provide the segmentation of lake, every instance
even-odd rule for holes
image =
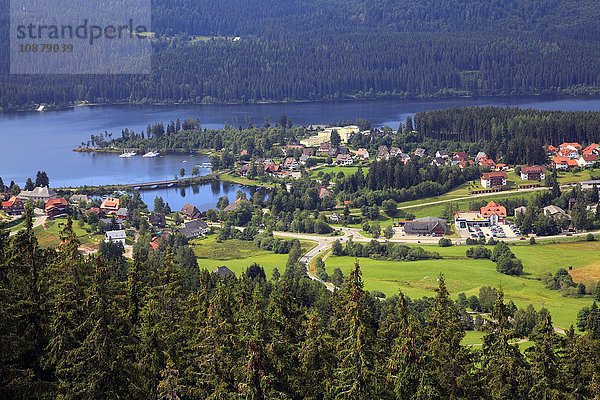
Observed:
[[[499,98],[485,98],[464,98],[437,100],[383,100],[371,101],[236,105],[123,105],[79,107],[63,111],[7,113],[0,114],[0,174],[6,185],[12,180],[23,185],[28,176],[34,178],[37,170],[44,170],[48,173],[52,187],[67,186],[137,183],[173,178],[183,166],[189,174],[193,165],[208,162],[208,157],[200,155],[167,155],[155,158],[143,158],[139,155],[129,159],[119,158],[117,154],[83,153],[72,152],[73,148],[88,140],[91,134],[98,134],[106,131],[118,136],[123,128],[128,128],[140,132],[150,123],[180,119],[191,117],[199,119],[203,127],[219,128],[225,125],[244,126],[248,117],[253,124],[261,125],[268,116],[274,122],[281,114],[287,114],[295,124],[331,124],[354,121],[358,118],[366,118],[375,126],[389,126],[395,129],[410,115],[422,111],[455,107],[476,106],[509,106],[549,110],[600,111],[600,99],[580,98],[509,97]],[[239,186],[227,186],[217,190],[211,189],[186,192],[187,200],[200,204],[215,204],[218,197],[225,194],[234,196]],[[169,196],[173,201],[179,191],[168,190],[144,193],[144,198],[153,197],[156,193]],[[205,167],[200,173],[204,174],[210,172]]]

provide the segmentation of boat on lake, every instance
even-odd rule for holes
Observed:
[[[146,158],[152,158],[156,157],[160,155],[160,153],[156,151],[150,151],[148,152],[141,157]]]
[[[125,151],[118,157],[123,158],[130,158],[136,155],[137,153],[133,151]]]

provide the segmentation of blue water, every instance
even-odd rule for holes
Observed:
[[[116,154],[93,154],[72,152],[73,148],[89,140],[90,135],[109,131],[118,137],[122,129],[127,128],[137,131],[145,130],[148,123],[163,122],[190,117],[199,119],[203,127],[219,128],[225,125],[245,126],[247,116],[254,125],[262,125],[267,116],[274,123],[280,115],[287,114],[295,124],[329,124],[354,121],[358,118],[366,118],[375,126],[389,126],[395,129],[410,115],[420,111],[469,106],[509,106],[549,110],[600,111],[600,99],[568,99],[529,97],[510,97],[506,98],[466,98],[439,100],[380,100],[374,101],[236,105],[173,105],[163,106],[141,105],[125,105],[81,107],[63,111],[10,113],[0,114],[0,176],[7,183],[13,180],[22,185],[28,177],[34,177],[37,170],[46,170],[54,187],[63,186],[96,185],[116,183],[136,183],[173,178],[182,166],[190,173],[193,165],[209,161],[205,156],[193,155],[170,155],[146,160],[139,155],[131,159],[120,159]],[[186,199],[202,204],[214,205],[216,200],[228,190],[222,187],[218,190],[201,190],[187,194]],[[173,199],[179,195],[172,190],[156,192]],[[233,186],[234,196],[239,186]],[[147,192],[145,198],[153,195]],[[209,173],[206,168],[201,173]]]

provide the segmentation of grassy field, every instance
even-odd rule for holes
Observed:
[[[466,346],[472,347],[476,349],[481,349],[483,342],[483,338],[486,334],[485,332],[477,331],[467,331],[462,343],[465,347]],[[523,352],[534,344],[533,342],[529,341],[512,340],[511,343],[518,343],[521,352]]]
[[[204,239],[198,239],[191,242],[191,244],[197,257],[200,268],[205,268],[211,271],[220,266],[226,266],[230,269],[238,276],[244,272],[248,267],[254,263],[260,264],[264,269],[269,278],[276,266],[281,274],[284,272],[286,263],[288,258],[288,254],[276,254],[270,251],[258,249],[253,242],[238,240],[229,240],[221,243],[217,243],[215,234]],[[316,244],[309,241],[301,241],[303,252],[307,252]]]
[[[61,218],[52,220],[48,220],[43,226],[35,227],[34,232],[41,247],[57,247],[60,243],[60,232],[67,219]],[[85,225],[83,228],[79,227],[77,221],[74,221],[73,226],[75,233],[81,244],[91,249],[96,249],[103,237],[102,235],[90,235],[85,229]]]
[[[515,192],[498,193],[494,193],[487,196],[470,198],[450,202],[456,207],[457,205],[460,210],[468,210],[471,202],[494,201],[501,203],[507,199],[512,198],[523,198],[528,199],[533,197],[538,193],[535,191],[529,191],[523,192],[513,191]],[[405,208],[405,202],[398,206],[405,211],[413,214],[418,218],[429,216],[436,217],[441,217],[445,208],[448,203],[432,204],[415,207]],[[423,199],[417,202],[410,205],[427,203],[429,199]],[[445,200],[448,194],[439,197]]]
[[[396,294],[401,290],[411,297],[433,296],[439,274],[443,272],[449,290],[454,298],[463,291],[468,295],[477,295],[481,286],[502,287],[507,300],[513,300],[520,308],[532,304],[537,308],[545,307],[549,309],[557,326],[566,329],[576,321],[577,312],[583,307],[591,304],[592,298],[573,298],[563,297],[560,292],[546,289],[541,281],[536,279],[546,272],[553,273],[560,267],[573,265],[575,279],[590,282],[600,269],[598,263],[600,248],[598,242],[590,243],[582,243],[562,245],[513,246],[513,251],[523,261],[526,274],[522,277],[512,277],[498,273],[495,269],[495,264],[488,260],[473,260],[465,257],[467,246],[444,248],[433,246],[422,246],[427,250],[439,252],[444,259],[438,260],[426,260],[411,262],[398,262],[374,260],[363,258],[359,259],[367,290],[379,290],[390,296]],[[329,257],[326,261],[326,268],[330,274],[334,268],[340,268],[346,275],[355,261],[353,257]]]
[[[558,180],[561,185],[575,183],[582,181],[596,179],[600,175],[600,171],[596,170],[583,170],[578,172],[560,172],[558,175]]]

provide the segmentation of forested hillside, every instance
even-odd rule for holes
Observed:
[[[468,299],[463,293],[454,303],[441,275],[433,298],[409,299],[402,294],[386,300],[364,290],[360,266],[356,263],[335,293],[328,292],[322,284],[306,279],[304,265],[298,263],[300,252],[268,280],[262,267],[253,264],[242,277],[222,277],[199,269],[191,249],[177,239],[151,253],[147,245],[136,245],[133,262],[125,262],[118,244],[106,245],[113,250],[87,257],[81,256],[70,219],[61,231],[62,242],[57,250],[40,248],[35,237],[29,209],[24,229],[13,236],[0,232],[0,399],[253,399],[591,399],[600,396],[598,385],[600,356],[600,312],[596,304],[581,311],[578,323],[581,335],[571,329],[563,336],[554,332],[551,316],[546,310],[519,309],[512,303],[505,304],[502,292],[488,287]],[[462,346],[466,329],[473,329],[475,321],[486,331],[481,347]],[[474,320],[466,311],[472,305],[489,313],[489,318]],[[532,346],[522,353],[514,339],[527,334]]]
[[[34,103],[64,104],[84,100],[92,102],[237,102],[422,96],[564,93],[597,93],[600,73],[600,11],[593,0],[517,0],[507,1],[409,0],[401,2],[386,0],[296,0],[283,2],[274,0],[228,1],[155,0],[153,4],[153,29],[156,33],[153,73],[146,76],[8,76],[8,56],[0,59],[0,107],[7,109],[30,106]],[[1,0],[0,43],[3,54],[8,54],[8,0]]]

